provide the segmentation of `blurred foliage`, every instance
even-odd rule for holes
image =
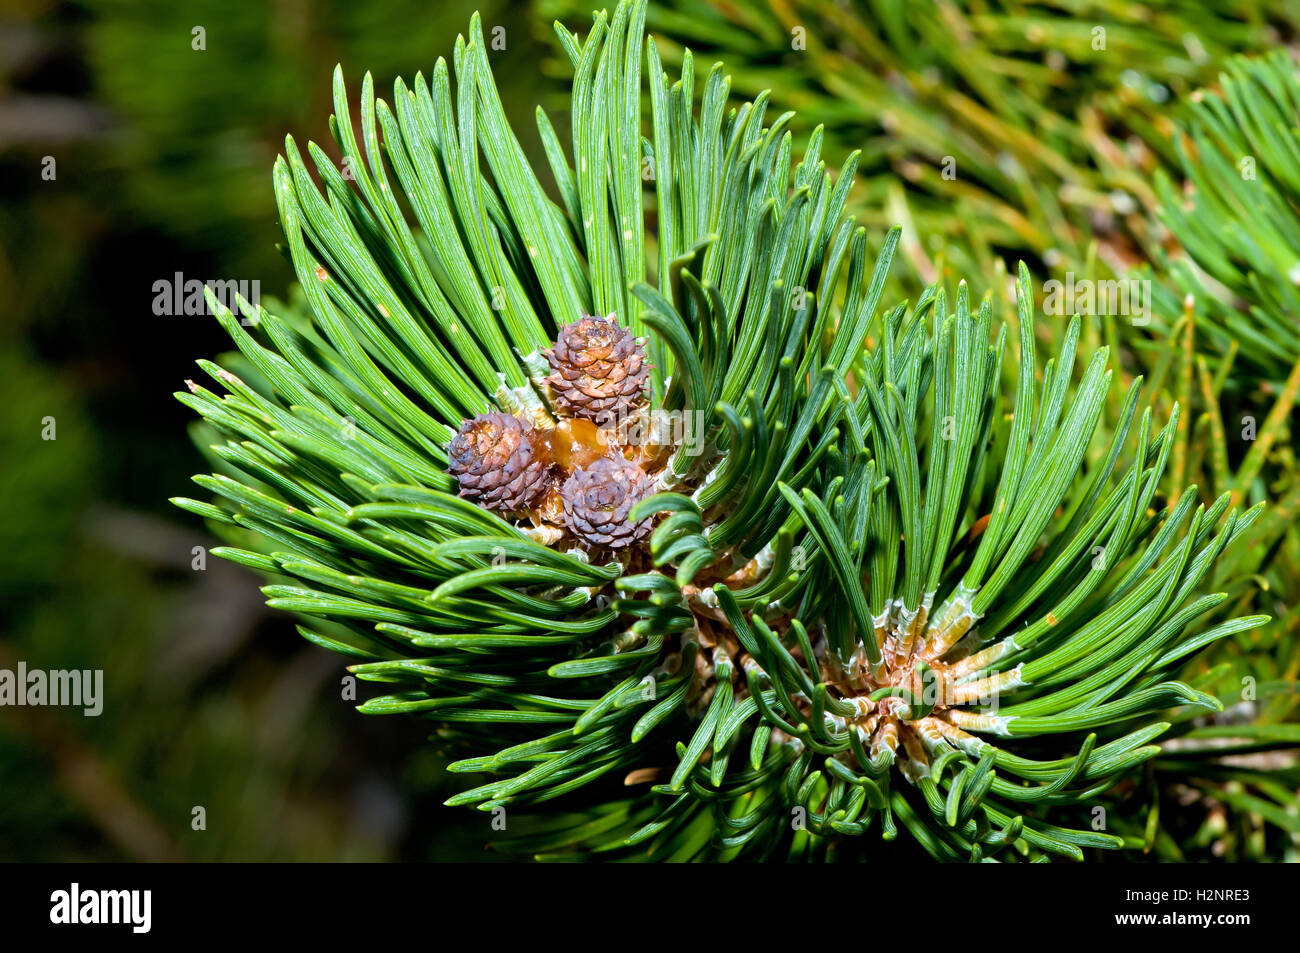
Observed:
[[[769,89],[775,109],[797,111],[791,127],[799,135],[824,125],[825,150],[832,155],[862,149],[853,211],[880,236],[895,223],[905,224],[903,247],[914,267],[909,290],[939,278],[965,278],[978,293],[990,286],[996,259],[1026,260],[1037,274],[1081,268],[1096,237],[1100,265],[1119,274],[1146,256],[1157,239],[1143,210],[1153,204],[1150,173],[1174,159],[1168,141],[1171,103],[1214,77],[1224,57],[1236,51],[1267,49],[1300,25],[1300,2],[1233,0],[1204,5],[1165,0],[1137,4],[1119,0],[831,0],[668,0],[652,5],[646,18],[666,65],[679,65],[684,45],[693,49],[700,72],[717,58],[733,77],[732,93],[747,98]],[[538,0],[540,32],[557,18],[572,28],[584,25],[602,0]],[[550,67],[561,74],[568,66],[558,52]]]
[[[7,410],[0,418],[0,459],[5,463],[0,475],[0,607],[16,603],[19,597],[43,596],[42,587],[60,576],[66,544],[90,495],[94,477],[85,465],[95,457],[94,439],[77,405],[75,392],[55,376],[32,364],[30,357],[18,350],[19,343],[10,341],[0,351],[0,396]]]
[[[288,131],[328,141],[322,117],[328,115],[330,71],[337,62],[351,78],[369,70],[383,89],[400,73],[431,69],[437,54],[449,52],[451,37],[474,9],[481,9],[488,23],[505,22],[508,51],[513,38],[526,56],[532,39],[522,26],[516,30],[503,2],[451,0],[432,7],[421,0],[355,3],[348,0],[309,0],[272,4],[231,4],[225,0],[190,0],[183,5],[166,0],[85,0],[85,8],[97,18],[87,32],[98,95],[126,125],[115,145],[115,163],[123,170],[121,201],[134,212],[192,245],[220,255],[224,275],[251,279],[269,273],[277,233],[269,169]],[[513,71],[516,94],[505,98],[528,115],[524,93],[533,84],[526,69]],[[202,29],[203,51],[194,51],[195,29]]]

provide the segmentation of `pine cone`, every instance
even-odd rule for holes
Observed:
[[[574,535],[588,544],[616,548],[625,547],[645,536],[650,530],[651,516],[634,523],[628,519],[631,508],[651,493],[653,485],[650,477],[636,465],[621,457],[602,457],[588,467],[575,471],[561,486],[561,495],[565,524]]]
[[[554,347],[544,352],[552,371],[547,379],[557,412],[602,423],[611,423],[644,403],[649,373],[643,348],[626,328],[620,327],[613,315],[608,318],[584,315],[579,321],[561,328]]]
[[[510,511],[524,510],[548,488],[551,467],[524,421],[507,413],[491,412],[466,421],[449,445],[449,472],[460,482],[460,496],[474,500],[488,509]]]

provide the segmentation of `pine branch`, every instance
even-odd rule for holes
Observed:
[[[903,828],[936,859],[1081,857],[1083,849],[1123,847],[1125,838],[1079,826],[1097,797],[1152,757],[1174,711],[1221,708],[1215,698],[1173,677],[1190,653],[1265,622],[1263,615],[1205,624],[1223,596],[1204,592],[1213,564],[1261,510],[1156,500],[1177,428],[1153,431],[1134,384],[1113,427],[1101,429],[1111,382],[1102,350],[1074,383],[1077,318],[1039,380],[1029,271],[1019,269],[1015,395],[1002,393],[1008,327],[995,327],[992,304],[928,288],[913,306],[880,307],[898,230],[870,265],[865,230],[844,213],[856,157],[830,176],[815,145],[795,163],[786,113],[765,126],[767,96],[728,109],[728,81],[715,65],[697,104],[691,55],[670,84],[637,1],[598,16],[586,38],[560,32],[574,65],[572,154],[538,121],[559,199],[548,196],[503,115],[477,16],[456,46],[454,83],[445,62],[383,102],[364,78],[356,130],[339,70],[332,127],[348,180],[314,143],[306,148],[316,177],[291,137],[275,169],[276,198],[306,309],[282,314],[241,303],[243,321],[208,297],[252,373],[201,363],[227,394],[194,385],[179,395],[217,434],[218,473],[196,477],[213,501],[176,500],[238,539],[219,554],[269,574],[268,605],[300,614],[305,638],[353,658],[356,675],[386,687],[362,712],[419,714],[459,756],[450,771],[484,776],[447,803],[543,813],[523,847],[541,854],[610,853],[653,859],[827,856],[843,836],[858,850]],[[602,408],[692,420],[687,432],[634,439],[595,418]],[[610,790],[619,779],[651,788],[631,800]],[[653,199],[641,193],[643,159],[654,172]],[[643,346],[654,364],[642,392]],[[651,108],[642,107],[641,52]]]

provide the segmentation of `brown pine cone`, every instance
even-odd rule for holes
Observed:
[[[584,315],[578,322],[561,327],[554,347],[544,352],[552,371],[547,380],[557,412],[602,423],[612,423],[644,403],[649,374],[643,348],[626,328],[620,327],[612,314],[609,318]]]
[[[650,530],[652,518],[648,517],[636,523],[630,522],[628,515],[633,506],[652,493],[652,479],[636,465],[621,457],[602,457],[589,466],[574,472],[561,486],[561,495],[565,524],[574,535],[588,544],[616,548],[625,547],[645,536]]]
[[[525,422],[509,414],[498,412],[491,412],[466,421],[449,445],[449,471],[459,482],[461,495],[493,510],[514,511],[525,509],[546,490],[550,481],[551,465]]]

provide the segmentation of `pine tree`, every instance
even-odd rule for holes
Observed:
[[[231,544],[215,552],[268,574],[268,604],[300,614],[305,638],[352,658],[356,675],[386,687],[362,711],[416,714],[432,722],[458,773],[481,775],[448,803],[538,816],[514,847],[546,855],[597,852],[646,859],[824,857],[870,852],[899,831],[937,860],[1082,858],[1084,849],[1134,846],[1096,823],[1097,800],[1153,757],[1174,713],[1222,706],[1175,675],[1204,646],[1262,625],[1260,614],[1205,621],[1226,599],[1207,587],[1215,563],[1261,512],[1158,491],[1174,447],[1178,410],[1163,428],[1140,405],[1141,380],[1116,395],[1105,348],[1079,363],[1077,317],[1043,367],[1035,354],[1036,307],[1028,269],[1020,266],[1013,319],[996,321],[992,304],[930,286],[910,306],[881,304],[899,232],[895,228],[872,264],[865,230],[845,212],[856,156],[828,174],[817,133],[796,163],[786,113],[767,123],[767,96],[729,107],[729,78],[715,65],[699,84],[689,52],[671,83],[644,28],[645,4],[623,2],[584,36],[559,31],[574,66],[571,153],[540,109],[536,119],[555,190],[548,194],[504,116],[477,16],[446,62],[380,101],[367,74],[356,113],[336,70],[332,126],[341,161],[289,139],[273,173],[281,223],[306,306],[277,314],[241,301],[238,315],[208,300],[243,355],[229,367],[199,362],[227,393],[194,384],[177,396],[204,417],[218,472],[194,478],[214,499],[175,501],[210,520]]]

